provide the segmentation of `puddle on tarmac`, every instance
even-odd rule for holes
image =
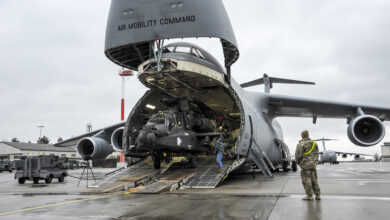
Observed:
[[[34,188],[39,188],[46,187],[49,185],[45,184],[32,184],[31,187]]]

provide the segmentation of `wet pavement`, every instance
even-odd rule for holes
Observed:
[[[390,163],[354,163],[350,162],[337,165],[319,165],[318,169],[319,181],[322,192],[322,200],[310,202],[300,200],[305,195],[300,180],[299,172],[295,173],[275,173],[274,179],[270,180],[258,174],[244,174],[230,175],[218,188],[205,190],[195,189],[181,190],[155,195],[132,194],[128,192],[114,194],[92,195],[85,196],[78,194],[85,189],[85,180],[81,183],[79,188],[75,187],[79,180],[68,178],[63,185],[54,180],[52,184],[34,184],[27,182],[23,185],[19,185],[13,178],[14,174],[4,173],[0,174],[0,219],[146,219],[387,219],[390,213],[390,186]],[[106,170],[95,170],[96,174],[102,175]]]

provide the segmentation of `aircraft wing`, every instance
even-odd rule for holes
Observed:
[[[296,117],[310,117],[317,118],[315,117],[328,118],[348,118],[350,119],[356,116],[357,108],[361,108],[365,114],[373,115],[377,117],[381,120],[390,120],[390,108],[373,106],[352,104],[343,102],[321,100],[315,99],[296,97],[287,96],[268,93],[267,92],[269,113],[277,117],[279,116]]]
[[[101,132],[102,131],[107,132],[107,134],[110,134],[115,131],[117,128],[122,127],[125,125],[125,122],[121,122],[121,123],[116,124],[100,129],[75,137],[57,143],[53,145],[56,147],[67,147],[76,145],[79,140],[85,137],[90,137],[95,135]],[[112,135],[108,135],[110,136]]]

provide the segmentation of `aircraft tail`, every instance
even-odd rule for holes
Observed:
[[[316,139],[312,141],[322,141],[324,151],[326,151],[325,142],[327,141],[331,141],[336,140],[338,139],[332,139],[324,138],[324,137],[320,139]]]
[[[248,82],[241,84],[241,87],[244,88],[253,86],[258,85],[264,84],[264,88],[266,93],[269,93],[271,88],[273,87],[273,83],[290,84],[298,84],[315,85],[315,83],[313,82],[302,81],[296,80],[287,79],[272,77],[270,77],[266,74],[264,74],[262,78],[258,79]]]

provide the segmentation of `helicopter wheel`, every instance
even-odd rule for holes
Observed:
[[[161,165],[160,157],[155,155],[152,156],[153,164],[154,169],[160,169]]]
[[[192,169],[197,167],[197,163],[196,156],[194,155],[192,155],[189,160],[190,168],[192,168]]]

